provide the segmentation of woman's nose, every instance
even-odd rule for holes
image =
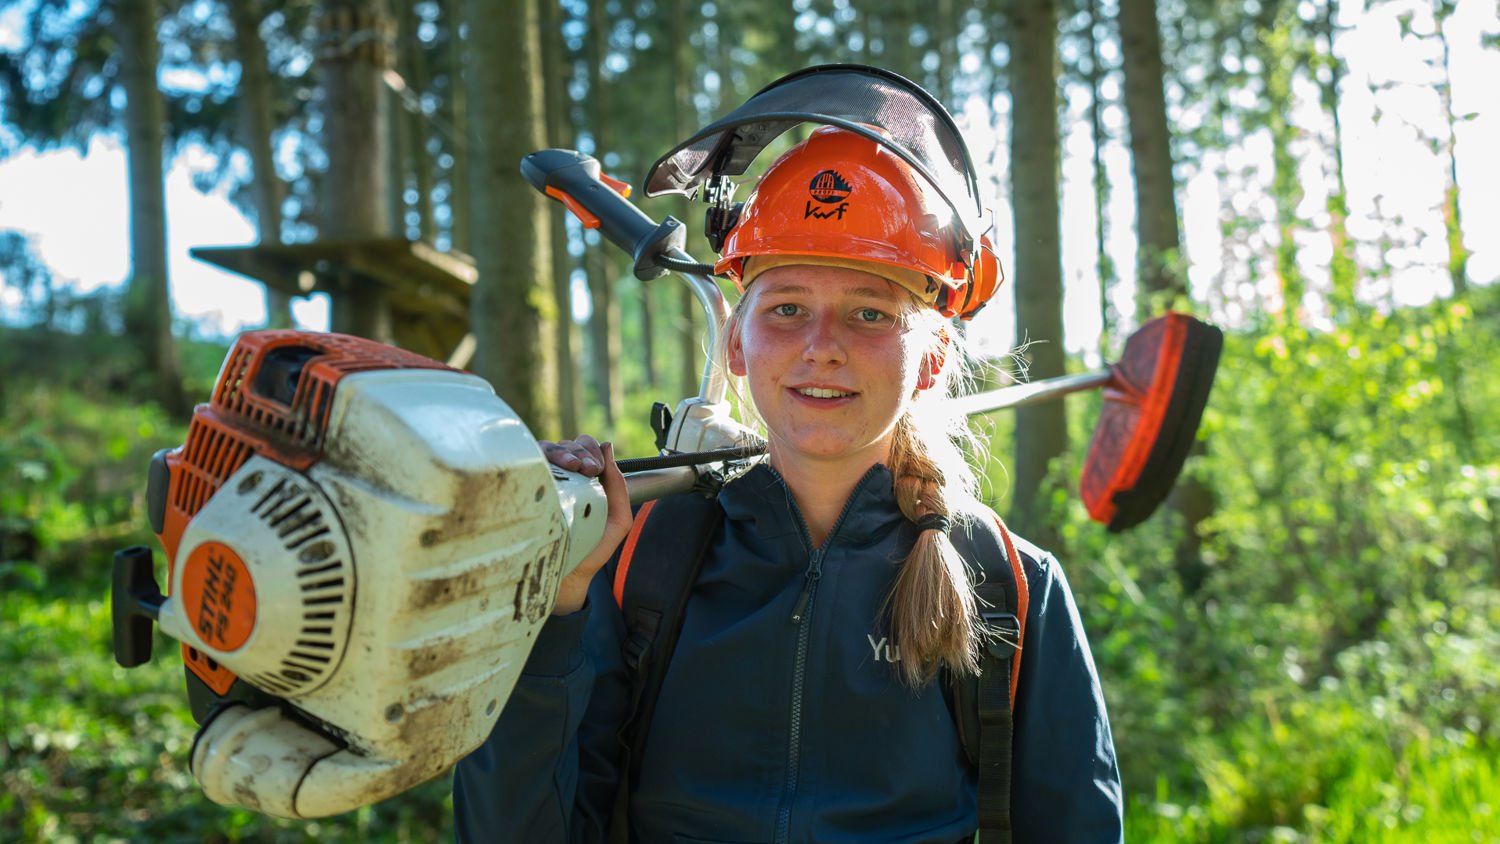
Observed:
[[[847,350],[839,335],[837,320],[830,316],[820,315],[809,323],[804,352],[804,360],[810,363],[842,365],[847,362]]]

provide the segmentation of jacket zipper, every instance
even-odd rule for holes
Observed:
[[[785,789],[777,825],[776,842],[788,842],[790,815],[799,779],[802,705],[805,686],[807,655],[810,632],[807,613],[820,576],[823,548],[817,548],[812,553],[802,592],[792,619],[799,627],[794,664],[794,672],[790,718],[788,763]]]
[[[775,841],[779,844],[789,841],[790,819],[799,779],[802,706],[807,668],[807,656],[810,637],[810,614],[825,552],[831,545],[850,510],[852,504],[865,479],[875,470],[873,466],[856,486],[821,546],[812,548],[802,590],[794,607],[791,622],[799,627],[795,656],[789,731],[788,763],[785,788],[778,816]],[[801,531],[804,541],[811,547],[810,533],[788,489],[788,499]]]

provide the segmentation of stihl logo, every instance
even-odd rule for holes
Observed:
[[[255,626],[257,603],[253,579],[245,563],[231,547],[219,542],[209,541],[195,547],[186,561],[182,578],[182,605],[191,624],[205,645],[223,652],[233,651],[244,645]]]
[[[841,219],[848,208],[848,203],[844,202],[832,209],[825,211],[819,209],[811,202],[807,202],[805,211],[804,218],[823,219],[836,218]]]
[[[198,610],[198,631],[205,641],[221,648],[226,641],[236,585],[238,580],[238,570],[229,566],[221,554],[210,552],[202,595]]]

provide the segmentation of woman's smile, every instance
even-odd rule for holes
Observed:
[[[760,275],[748,291],[730,341],[730,369],[746,377],[754,403],[768,430],[773,466],[792,455],[823,461],[848,461],[853,472],[886,460],[891,433],[915,390],[917,371],[925,347],[904,317],[915,305],[906,291],[873,274],[845,267],[791,265],[775,268]]]

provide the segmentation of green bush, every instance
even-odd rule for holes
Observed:
[[[1213,514],[1201,525],[1202,554],[1185,565],[1173,554],[1185,527],[1171,506],[1128,535],[1113,536],[1085,520],[1071,491],[1057,494],[1052,515],[1063,525],[1064,555],[1101,670],[1127,787],[1133,839],[1171,841],[1491,840],[1497,829],[1480,785],[1493,784],[1500,748],[1500,549],[1496,524],[1500,489],[1500,438],[1490,421],[1500,414],[1500,391],[1491,377],[1500,356],[1500,290],[1481,290],[1466,303],[1446,302],[1387,315],[1367,310],[1355,323],[1320,332],[1271,322],[1229,337],[1202,431],[1208,453],[1189,462],[1187,471],[1213,492]],[[1075,430],[1075,453],[1055,469],[1059,489],[1076,478],[1088,432]],[[1416,770],[1459,779],[1428,782]]]

